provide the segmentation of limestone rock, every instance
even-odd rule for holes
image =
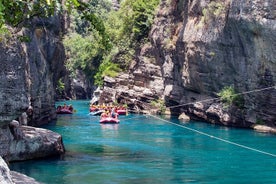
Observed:
[[[226,124],[230,121],[230,117],[228,113],[223,111],[223,106],[220,104],[212,104],[206,111],[207,114],[210,118],[210,116],[217,120],[217,122],[221,122],[223,124],[228,125]]]
[[[255,125],[254,124],[253,129],[259,132],[269,133],[273,133],[276,134],[276,128],[271,127],[263,125]]]
[[[184,113],[182,113],[178,118],[178,119],[186,122],[186,121],[190,121],[190,117],[188,116]]]
[[[273,0],[269,0],[264,3],[259,0],[253,0],[247,3],[239,0],[213,1],[206,0],[190,1],[173,1],[161,0],[149,36],[150,42],[142,45],[130,67],[127,77],[118,77],[113,80],[108,79],[104,85],[102,102],[106,99],[126,102],[130,108],[136,111],[143,111],[152,109],[150,102],[155,99],[164,99],[166,106],[184,104],[188,104],[172,110],[179,114],[184,112],[192,118],[229,126],[249,127],[254,123],[253,119],[260,119],[267,124],[275,127],[276,117],[276,90],[272,87],[275,86],[276,68],[275,60],[276,56],[276,29],[275,4]],[[219,100],[217,94],[225,87],[233,86],[237,92],[244,92],[256,89],[271,88],[268,90],[242,94],[242,105],[233,104],[226,108]],[[197,101],[201,104],[194,105]]]
[[[16,128],[16,132],[21,132],[21,137],[14,139],[10,141],[10,146],[8,155],[6,155],[6,159],[10,161],[15,161],[32,159],[45,157],[63,154],[65,151],[62,140],[62,137],[58,134],[49,130],[44,129],[40,128],[36,128],[27,126],[21,126]]]
[[[7,165],[3,159],[2,158],[1,156],[0,158],[0,184],[13,184],[12,178],[10,174],[10,171]]]
[[[14,171],[10,171],[10,170],[4,160],[0,156],[0,184],[40,184],[36,180],[25,175]]]
[[[85,72],[79,69],[76,69],[73,76],[70,72],[66,72],[65,74],[66,75],[61,78],[64,83],[64,91],[57,91],[57,99],[68,99],[66,100],[75,99],[73,100],[80,99],[88,99],[92,97],[92,92],[96,90],[96,86],[93,85],[93,78],[89,77],[86,76]]]
[[[24,112],[28,107],[28,92],[27,94],[28,88],[25,79],[27,78],[26,71],[25,73],[26,64],[24,60],[20,54],[23,50],[19,44],[12,42],[14,43],[10,43],[10,47],[6,47],[0,44],[0,59],[1,63],[0,72],[0,79],[1,83],[0,90],[0,99],[1,103],[0,110],[1,114],[0,115],[0,126],[8,123],[20,116],[22,112]]]
[[[14,184],[42,184],[36,181],[36,180],[23,174],[13,171],[9,172],[11,173],[12,180]]]
[[[58,79],[65,69],[63,65],[64,64],[65,56],[64,49],[62,45],[61,38],[63,31],[63,26],[61,17],[57,16],[52,17],[47,19],[34,18],[29,22],[29,26],[22,28],[18,31],[9,27],[9,30],[12,36],[10,36],[6,44],[0,43],[0,62],[1,60],[0,75],[1,86],[0,91],[0,100],[2,104],[0,108],[0,124],[1,126],[10,122],[11,121],[20,117],[22,113],[26,112],[29,106],[33,107],[33,115],[28,117],[28,125],[38,125],[42,123],[49,123],[47,122],[55,117],[55,110],[54,105],[55,99],[55,90]],[[29,41],[19,41],[21,37],[28,38]]]

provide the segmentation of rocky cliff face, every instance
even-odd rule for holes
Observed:
[[[1,124],[3,125],[12,120],[18,118],[21,113],[27,110],[28,106],[32,106],[33,111],[30,117],[30,124],[35,125],[46,122],[55,116],[54,100],[55,94],[55,82],[64,71],[63,63],[65,58],[63,46],[61,42],[61,38],[63,26],[59,17],[54,17],[47,19],[35,19],[27,26],[18,32],[16,29],[9,29],[13,33],[6,45],[2,42],[0,45],[1,54],[0,55],[2,67],[0,69],[0,78],[1,82],[0,95],[0,99],[3,104],[0,108],[1,112],[0,119]]]
[[[19,126],[18,122],[11,123],[12,120],[18,120],[22,123],[27,123],[22,120],[22,112],[28,120],[28,125],[38,125],[47,122],[55,117],[55,109],[54,105],[55,95],[55,82],[64,71],[63,63],[65,58],[63,46],[60,40],[63,32],[63,24],[61,18],[56,16],[46,19],[34,19],[25,27],[20,30],[9,28],[11,35],[7,34],[4,40],[0,42],[0,60],[1,64],[0,71],[0,100],[2,104],[0,107],[0,156],[4,157],[7,161],[22,160],[36,158],[64,153],[64,148],[60,135],[45,130],[28,127]],[[16,174],[15,179],[12,183],[16,183],[26,177]],[[5,178],[10,184],[9,172]],[[26,183],[30,183],[31,179],[26,178]],[[31,183],[38,183],[33,180]],[[4,166],[0,162],[0,167]]]
[[[274,126],[276,121],[276,91],[273,87],[275,83],[276,69],[276,52],[276,26],[275,4],[273,0],[262,1],[258,0],[249,1],[245,0],[228,0],[224,1],[196,0],[192,1],[186,0],[162,0],[149,36],[151,43],[145,44],[131,67],[129,75],[123,81],[120,76],[117,80],[120,85],[107,79],[104,92],[110,89],[118,89],[113,94],[115,99],[125,99],[132,107],[145,108],[150,108],[149,101],[158,98],[164,99],[167,106],[180,105],[176,108],[169,109],[178,113],[183,111],[196,119],[202,119],[210,122],[233,126],[247,127],[255,123],[264,123]],[[247,93],[242,95],[242,107],[232,106],[226,107],[217,99],[205,101],[201,100],[217,98],[217,93],[227,86],[231,86],[239,93],[258,89],[269,88],[266,90]]]
[[[90,78],[86,76],[84,72],[80,70],[76,70],[76,75],[73,77],[68,73],[62,78],[64,82],[65,86],[65,88],[63,92],[62,90],[62,94],[58,94],[58,98],[61,99],[75,99],[73,100],[82,99],[91,99],[92,94],[90,93],[95,90],[96,87],[93,84],[93,80],[89,79]]]

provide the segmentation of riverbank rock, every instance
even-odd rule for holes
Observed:
[[[63,154],[66,151],[63,144],[61,135],[58,134],[49,130],[27,126],[20,126],[12,129],[11,132],[13,138],[10,141],[8,154],[4,157],[9,161],[18,161],[45,157],[59,155]]]
[[[155,109],[152,102],[162,97],[161,91],[157,89],[159,89],[161,84],[153,82],[150,84],[154,87],[150,88],[146,87],[146,83],[149,82],[148,76],[147,72],[149,72],[150,68],[148,68],[140,73],[137,71],[133,74],[129,74],[121,73],[117,78],[105,77],[104,80],[104,87],[100,90],[102,90],[101,94],[99,98],[99,103],[112,103],[116,101],[120,104],[127,104],[130,111],[131,112],[141,113],[145,111],[150,112],[150,110]],[[139,75],[139,79],[136,79],[137,75]]]
[[[276,134],[276,128],[275,127],[271,127],[263,125],[254,125],[253,128],[255,131],[267,133],[271,133]]]
[[[25,175],[14,171],[10,171],[10,170],[7,165],[5,161],[0,156],[0,184],[40,184],[36,180]]]
[[[178,118],[179,120],[187,122],[188,121],[190,121],[190,117],[188,116],[184,113],[182,113]]]
[[[0,158],[0,184],[13,184],[13,182],[11,178],[10,171],[7,165],[3,159],[2,158],[1,156]]]
[[[43,184],[39,182],[38,182],[34,179],[25,175],[14,171],[10,171],[13,184]]]

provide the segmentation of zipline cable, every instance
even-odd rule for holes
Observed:
[[[216,98],[211,98],[198,101],[194,102],[191,102],[183,104],[171,106],[165,107],[168,108],[174,108],[183,106],[195,104],[195,103],[206,102],[215,100],[219,100],[220,98],[218,97]],[[259,89],[256,89],[248,91],[238,93],[231,95],[228,96],[241,95],[252,93],[255,92],[259,92],[271,89],[276,89],[276,86],[272,86],[268,87]]]
[[[165,107],[170,109],[184,106],[191,105],[198,103],[212,101],[216,100],[220,100],[220,97],[215,97],[217,98],[210,98],[206,99],[193,102],[190,102],[182,104],[170,106],[167,106]],[[271,86],[269,87],[257,89],[252,90],[238,93],[231,95],[228,96],[240,95],[247,94],[255,92],[259,92],[272,89],[276,90],[276,86]],[[128,109],[128,111],[138,112],[137,111],[137,110]],[[144,102],[136,99],[134,100],[139,102],[143,102],[142,103]],[[131,98],[127,97],[123,97],[126,98],[131,100]]]
[[[120,117],[121,122],[122,121],[133,119],[137,119],[141,118],[140,115],[139,117],[135,117],[122,119]]]
[[[253,148],[240,144],[227,140],[211,135],[200,131],[192,128],[187,127],[183,125],[177,124],[167,120],[160,118],[156,116],[151,115],[147,115],[152,117],[154,118],[162,121],[185,129],[195,132],[199,134],[204,135],[211,138],[230,144],[246,149],[260,153],[274,157],[276,157],[276,155],[268,152],[263,151]]]

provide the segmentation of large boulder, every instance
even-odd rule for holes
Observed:
[[[8,154],[3,156],[9,161],[15,161],[32,159],[45,157],[63,154],[65,151],[61,135],[58,134],[49,130],[27,126],[20,126],[11,128],[12,140],[10,140],[9,149]]]

